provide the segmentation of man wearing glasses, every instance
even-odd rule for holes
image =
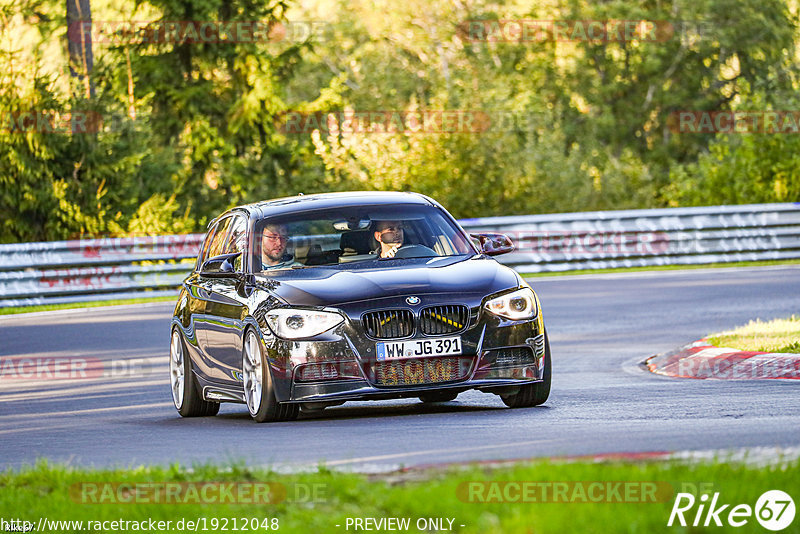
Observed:
[[[275,224],[269,224],[264,227],[262,235],[262,270],[279,269],[302,265],[302,264],[294,260],[293,255],[285,253],[288,242],[288,234],[286,226]]]

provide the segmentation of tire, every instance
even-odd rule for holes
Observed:
[[[432,392],[426,393],[419,395],[419,399],[424,403],[435,403],[452,401],[458,396],[458,392],[449,392],[443,391],[441,392]]]
[[[299,410],[299,404],[279,403],[276,399],[271,374],[259,340],[254,330],[248,329],[245,335],[242,354],[242,362],[243,384],[245,401],[251,416],[257,423],[293,420],[297,418]]]
[[[182,417],[215,416],[219,411],[221,404],[204,400],[198,386],[192,370],[191,359],[186,353],[182,337],[177,328],[172,331],[170,349],[170,378],[173,402],[174,406]]]
[[[545,345],[544,364],[543,381],[520,387],[519,391],[513,395],[501,397],[503,401],[509,408],[517,408],[537,406],[546,402],[549,396],[551,385],[551,355],[549,341],[547,334],[545,332]]]

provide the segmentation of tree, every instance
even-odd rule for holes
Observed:
[[[90,0],[66,0],[66,15],[68,44],[69,70],[72,77],[78,80],[83,87],[83,97],[89,99],[93,97],[95,93],[92,77],[94,62],[92,39],[92,21]]]

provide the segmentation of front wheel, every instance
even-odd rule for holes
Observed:
[[[184,417],[212,416],[218,414],[220,403],[205,401],[202,397],[192,371],[191,360],[185,352],[182,338],[177,328],[172,332],[170,348],[170,378],[173,402],[180,415]]]
[[[532,384],[522,386],[517,393],[509,396],[503,396],[502,399],[506,406],[513,408],[538,406],[544,403],[548,399],[551,387],[551,357],[549,340],[545,332],[545,347],[544,362],[543,381]]]
[[[258,338],[254,330],[248,330],[244,342],[242,361],[244,396],[249,412],[257,423],[291,420],[297,417],[299,408],[297,404],[280,403],[276,400],[271,375]]]

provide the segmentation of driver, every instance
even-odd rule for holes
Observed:
[[[404,237],[404,224],[400,221],[378,221],[375,226],[374,237],[381,247],[375,251],[382,258],[390,258],[394,257],[398,249],[403,245]]]
[[[287,268],[302,264],[294,260],[293,255],[285,253],[288,242],[288,232],[285,225],[275,224],[267,224],[264,228],[262,235],[262,266],[261,270]]]

